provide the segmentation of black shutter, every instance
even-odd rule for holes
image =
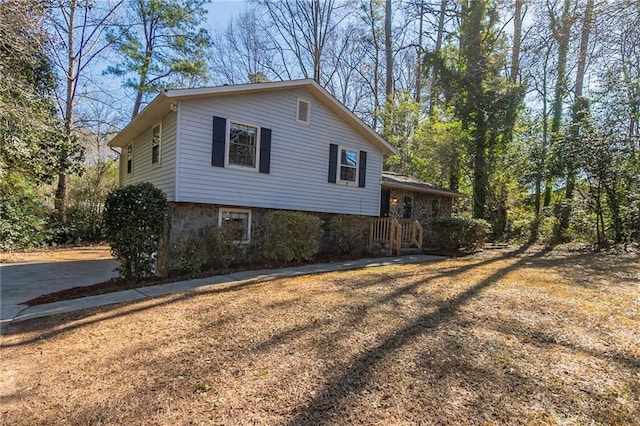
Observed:
[[[212,166],[224,167],[225,157],[226,135],[226,119],[224,118],[213,116],[213,126],[212,149]]]
[[[338,145],[334,144],[330,144],[329,160],[328,183],[336,183],[337,170],[338,154]]]
[[[261,173],[270,174],[270,164],[271,142],[271,129],[265,128],[261,128],[260,141],[260,157],[259,172]]]
[[[365,187],[366,175],[367,152],[365,151],[360,151],[359,158],[358,186],[361,187]]]

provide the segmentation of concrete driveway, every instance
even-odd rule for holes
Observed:
[[[36,297],[79,286],[87,286],[106,281],[118,275],[113,271],[119,263],[113,259],[102,259],[100,260],[85,260],[25,263],[0,264],[0,321],[4,322],[13,318],[26,307],[23,303]]]

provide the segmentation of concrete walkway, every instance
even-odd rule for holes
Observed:
[[[102,306],[160,296],[217,284],[261,280],[337,271],[398,264],[421,263],[444,259],[440,256],[422,255],[409,255],[411,256],[388,257],[319,264],[314,264],[278,269],[267,269],[241,272],[204,278],[157,285],[111,293],[69,300],[34,306],[18,305],[11,311],[13,316],[1,319],[2,332],[9,322],[15,322]]]

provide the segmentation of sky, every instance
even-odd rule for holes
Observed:
[[[243,11],[246,3],[244,0],[214,0],[206,6],[208,12],[207,21],[209,26],[208,30],[212,31],[221,26],[223,27],[234,17]]]
[[[120,60],[118,56],[112,53],[108,59],[99,61],[94,64],[88,72],[92,74],[90,78],[99,89],[97,91],[98,96],[103,96],[105,90],[109,95],[104,102],[109,104],[110,109],[115,110],[117,116],[116,120],[120,122],[120,127],[130,119],[130,111],[135,95],[130,89],[126,89],[122,87],[122,80],[111,75],[105,75],[104,72],[109,65]],[[206,22],[204,26],[211,34],[219,28],[224,28],[230,20],[241,13],[245,8],[247,0],[212,0],[206,7],[207,11]],[[88,87],[88,90],[96,90],[95,88]],[[94,97],[90,92],[89,97]]]

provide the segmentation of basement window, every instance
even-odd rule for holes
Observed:
[[[219,215],[219,228],[222,229],[226,227],[232,227],[232,232],[234,236],[234,242],[246,244],[250,242],[251,230],[251,209],[221,208]]]

